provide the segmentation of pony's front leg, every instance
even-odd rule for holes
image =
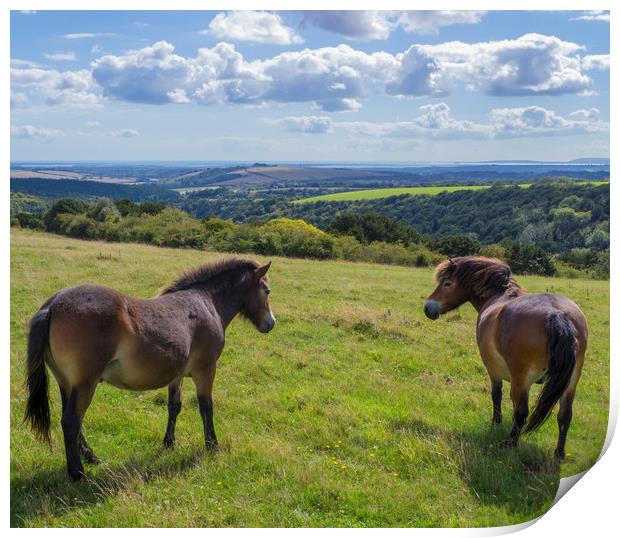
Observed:
[[[164,447],[171,448],[175,445],[175,430],[176,420],[182,406],[182,392],[183,376],[171,383],[168,387],[168,423],[163,442]]]
[[[213,410],[212,391],[216,370],[216,361],[212,360],[202,368],[192,374],[196,387],[200,414],[203,422],[205,444],[206,450],[216,450],[218,443],[213,422]]]
[[[522,429],[527,419],[529,412],[528,404],[529,396],[529,387],[526,387],[518,383],[513,379],[511,382],[511,397],[513,404],[513,425],[508,437],[503,444],[504,447],[511,448],[516,446]]]

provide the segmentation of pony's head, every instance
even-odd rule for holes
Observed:
[[[251,281],[244,299],[241,310],[241,314],[248,318],[260,332],[267,333],[271,331],[275,324],[275,318],[271,310],[268,299],[270,288],[267,281],[266,274],[270,267],[271,261],[267,265],[260,266],[253,270],[250,277]]]
[[[441,315],[454,309],[469,301],[479,304],[498,294],[506,291],[511,284],[518,286],[511,278],[511,271],[508,265],[497,259],[491,258],[469,256],[467,257],[449,258],[438,265],[435,272],[435,279],[437,286],[424,305],[424,312],[428,318],[435,320]]]

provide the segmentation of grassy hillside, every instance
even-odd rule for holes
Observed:
[[[490,187],[486,185],[469,185],[465,186],[433,186],[411,187],[393,188],[371,189],[348,191],[329,194],[306,198],[296,201],[298,203],[309,203],[319,201],[339,201],[362,200],[369,200],[406,194],[415,195],[435,195],[441,192],[452,192],[464,190],[478,190]]]
[[[489,188],[491,185],[468,185],[460,186],[455,185],[451,186],[428,186],[414,187],[392,188],[358,190],[334,193],[306,198],[296,201],[296,203],[309,203],[319,201],[341,201],[370,200],[406,194],[415,195],[436,195],[442,192],[453,192],[465,190],[477,190]],[[597,185],[609,183],[606,181],[593,181],[591,182],[578,182]],[[524,188],[530,187],[529,183],[517,185]]]
[[[554,417],[516,450],[507,452],[496,447],[509,429],[508,419],[500,428],[490,428],[491,406],[487,375],[477,353],[474,334],[475,312],[469,305],[434,323],[423,317],[422,304],[432,287],[430,269],[275,258],[270,274],[271,304],[279,323],[270,335],[261,335],[248,323],[236,319],[229,329],[215,384],[215,423],[223,450],[213,455],[203,453],[202,430],[191,380],[186,380],[175,451],[166,451],[160,446],[166,423],[166,389],[134,394],[101,383],[85,419],[85,434],[104,464],[86,469],[90,479],[77,485],[67,481],[59,422],[60,404],[56,388],[52,386],[53,449],[40,445],[21,422],[25,403],[24,374],[27,322],[47,296],[60,288],[84,282],[98,282],[137,296],[152,296],[182,270],[220,256],[212,253],[156,248],[142,245],[89,242],[13,229],[11,255],[11,520],[12,526],[482,526],[511,524],[531,519],[547,509],[555,495],[559,478],[585,470],[597,459],[606,434],[609,390],[609,282],[527,277],[519,280],[531,291],[561,292],[577,300],[588,316],[592,339],[575,403],[574,418],[567,445],[568,460],[559,466],[552,457],[557,431]],[[510,402],[505,385],[504,416],[510,417]]]

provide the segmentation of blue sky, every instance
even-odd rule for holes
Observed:
[[[11,12],[11,160],[130,160],[435,161],[513,159],[568,160],[578,157],[609,157],[609,13],[580,11],[544,12],[487,11],[363,12],[51,11]]]

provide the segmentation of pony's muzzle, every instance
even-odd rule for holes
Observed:
[[[428,300],[424,306],[424,312],[427,317],[432,320],[438,319],[440,312],[440,306],[438,302],[433,300]]]
[[[258,329],[261,333],[267,333],[271,331],[275,325],[276,320],[275,319],[275,318],[271,312],[269,312],[265,317],[262,322]]]

